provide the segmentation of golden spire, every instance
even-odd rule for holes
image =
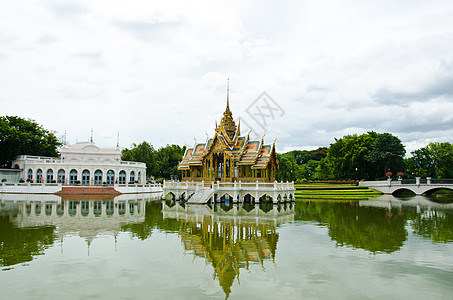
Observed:
[[[220,126],[222,131],[228,136],[231,141],[233,139],[236,132],[236,125],[233,118],[232,113],[230,110],[229,105],[229,80],[228,78],[227,85],[227,104],[226,109],[221,120]]]
[[[226,107],[229,111],[229,77],[227,80],[227,107]]]
[[[230,141],[234,138],[237,128],[233,118],[232,113],[230,110],[229,105],[229,80],[228,78],[227,85],[227,103],[225,111],[221,120],[219,128],[215,130],[223,135],[228,137]]]

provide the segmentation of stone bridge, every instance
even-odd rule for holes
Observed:
[[[430,194],[438,190],[443,189],[453,190],[453,179],[432,179],[428,177],[425,179],[421,179],[420,177],[416,177],[416,179],[412,180],[394,180],[372,181],[363,181],[359,182],[359,186],[363,186],[371,188],[381,192],[385,194],[392,194],[398,191],[408,190],[411,191],[417,195]]]
[[[222,197],[226,197],[235,203],[240,203],[248,201],[256,203],[259,203],[261,199],[266,199],[266,195],[270,197],[273,203],[292,201],[295,199],[295,191],[294,182],[247,182],[243,183],[239,182],[193,182],[183,181],[185,182],[171,181],[165,181],[163,187],[163,197],[165,198],[170,195],[173,199],[180,200],[184,199],[190,203],[205,203],[211,200],[218,203]]]

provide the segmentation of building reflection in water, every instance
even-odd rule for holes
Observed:
[[[294,220],[294,204],[280,205],[232,205],[227,206],[219,203],[212,206],[208,205],[182,205],[178,202],[162,202],[162,213],[164,219],[179,219],[181,223],[179,234],[186,251],[190,251],[196,256],[205,258],[214,268],[214,278],[218,279],[219,283],[228,298],[231,291],[231,286],[236,278],[239,282],[240,268],[248,270],[251,264],[260,264],[264,270],[264,261],[268,260],[274,263],[279,235],[276,229],[282,223]]]
[[[146,194],[121,195],[114,197],[102,195],[74,195],[61,197],[53,195],[7,195],[3,194],[0,199],[1,239],[1,245],[0,266],[8,266],[33,260],[33,256],[42,254],[44,250],[58,240],[62,241],[66,235],[78,235],[86,241],[88,254],[90,245],[98,235],[107,234],[114,236],[116,246],[116,238],[124,225],[144,223],[145,217],[145,206],[148,201],[158,199],[160,195]]]

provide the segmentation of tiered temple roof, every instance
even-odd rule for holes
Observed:
[[[250,132],[245,136],[240,136],[240,122],[236,125],[229,107],[229,100],[227,97],[227,105],[219,126],[216,126],[214,137],[209,138],[203,143],[196,142],[193,147],[188,147],[185,152],[181,162],[178,167],[178,170],[188,170],[192,167],[199,167],[203,166],[203,159],[215,148],[223,148],[223,152],[228,154],[238,166],[249,166],[253,169],[266,169],[273,156],[276,162],[275,142],[270,145],[264,145],[264,137],[259,140],[250,140]]]

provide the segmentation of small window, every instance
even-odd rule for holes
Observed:
[[[38,183],[42,183],[42,175],[43,173],[41,169],[38,169],[37,171],[37,175],[36,182]]]
[[[89,170],[85,170],[87,169],[83,170],[82,175],[82,185],[89,185],[90,183],[90,174]]]
[[[77,178],[78,174],[77,170],[73,169],[70,172],[70,180],[69,178],[70,182],[70,185],[75,185],[77,182]]]
[[[126,184],[126,172],[123,170],[122,169],[119,173],[119,184]]]
[[[53,183],[53,171],[54,170],[50,169],[48,171],[47,169],[46,176],[46,183]]]

